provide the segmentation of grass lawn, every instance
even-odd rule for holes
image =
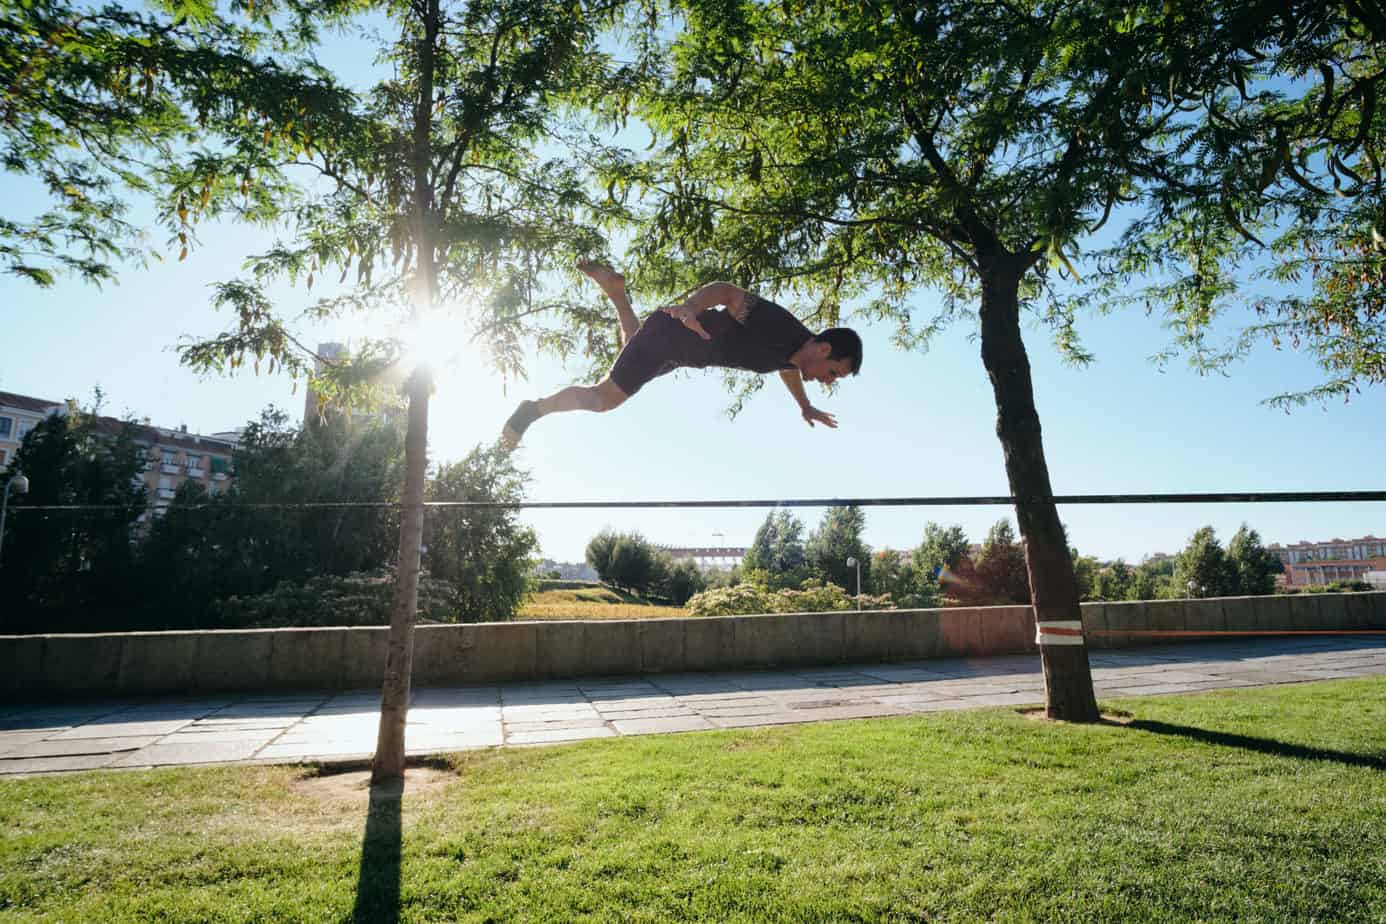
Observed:
[[[683,607],[656,605],[636,596],[600,586],[590,588],[549,590],[541,591],[529,598],[516,615],[515,619],[530,620],[601,619],[636,619],[681,617],[689,615]]]
[[[284,766],[105,773],[0,781],[0,921],[612,921],[1185,921],[1386,922],[1386,681],[1385,677],[1191,696],[1117,701],[1103,707],[1129,711],[1129,724],[1077,727],[1034,721],[1008,710],[618,740],[466,754],[407,787],[402,800]]]

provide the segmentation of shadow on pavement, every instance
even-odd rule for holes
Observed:
[[[1209,744],[1243,749],[1273,756],[1334,762],[1350,766],[1386,771],[1386,756],[1368,755],[1302,746],[1270,739],[1147,720],[1136,720],[1126,724],[1127,728],[1158,734],[1177,736]]]
[[[402,833],[401,810],[405,781],[401,780],[371,785],[368,815],[363,840],[356,898],[352,920],[358,924],[393,924],[399,920]]]

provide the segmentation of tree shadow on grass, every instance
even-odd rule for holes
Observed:
[[[363,840],[356,898],[352,920],[356,924],[395,924],[399,919],[402,834],[401,808],[404,785],[403,779],[371,785],[368,815]]]
[[[1159,734],[1182,737],[1208,744],[1238,748],[1268,755],[1298,759],[1306,759],[1338,763],[1348,766],[1377,770],[1386,770],[1386,757],[1303,746],[1270,739],[1149,720],[1135,720],[1125,724],[1127,728]]]

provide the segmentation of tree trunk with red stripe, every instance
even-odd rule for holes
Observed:
[[[1055,505],[1042,444],[1040,423],[1034,400],[1032,379],[1019,323],[1019,282],[1034,259],[1030,254],[1015,255],[995,246],[978,248],[978,266],[982,285],[981,316],[983,361],[992,384],[998,413],[997,433],[1003,448],[1010,491],[1018,500],[1016,510],[1020,533],[1023,537],[1034,612],[1038,622],[1081,619],[1078,590],[1066,537]],[[1050,718],[1089,723],[1099,719],[1086,645],[1040,645],[1046,689],[1046,712]]]

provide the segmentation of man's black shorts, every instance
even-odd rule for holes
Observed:
[[[656,310],[646,317],[637,333],[627,342],[610,371],[610,377],[626,396],[633,396],[647,383],[677,368],[704,368],[712,361],[714,352],[709,343],[666,312]],[[704,312],[699,321],[717,323],[711,316],[722,312]]]

